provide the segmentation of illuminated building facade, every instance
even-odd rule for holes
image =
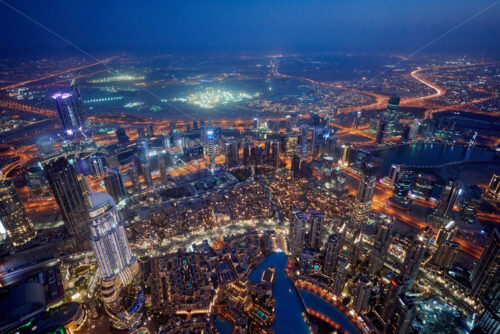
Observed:
[[[443,189],[439,199],[439,201],[434,213],[436,217],[447,219],[449,219],[454,207],[457,203],[460,198],[462,191],[460,184],[454,180],[449,180]]]
[[[406,254],[401,270],[401,274],[408,279],[409,284],[410,288],[417,277],[422,262],[424,258],[425,254],[427,250],[427,244],[425,239],[421,237],[413,238],[407,250]]]
[[[323,268],[323,273],[328,276],[332,276],[332,274],[336,271],[337,267],[337,262],[345,240],[345,236],[341,233],[333,233],[328,237],[325,248],[324,255],[325,259]]]
[[[410,201],[408,196],[413,180],[413,172],[409,169],[404,166],[401,166],[394,186],[393,199],[399,204],[405,206],[409,205]]]
[[[322,245],[322,241],[325,231],[325,213],[318,211],[314,211],[309,213],[308,218],[310,228],[309,235],[309,247],[315,250],[320,250]]]
[[[455,259],[457,253],[461,245],[452,241],[447,240],[439,245],[438,249],[434,255],[432,260],[433,264],[441,268],[449,268],[453,263]]]
[[[306,214],[300,211],[295,211],[292,215],[292,219],[290,223],[288,239],[288,246],[290,254],[295,257],[299,257],[302,255],[304,239],[304,234],[305,226],[307,219]]]
[[[478,262],[471,273],[470,277],[471,289],[471,294],[474,296],[481,296],[490,288],[493,283],[497,282],[500,274],[500,234],[499,229],[495,229],[490,237],[486,246]]]
[[[88,201],[87,190],[84,182],[83,176],[77,173],[74,167],[64,157],[60,157],[45,163],[44,168],[45,174],[53,194],[60,209],[68,232],[79,241],[88,242],[89,233],[87,223],[87,207]]]
[[[206,138],[207,144],[206,146],[207,154],[209,158],[209,162],[208,167],[211,171],[215,169],[215,134],[213,129],[208,129],[206,133]]]
[[[127,197],[126,191],[121,173],[118,169],[114,168],[108,168],[107,172],[107,176],[104,177],[104,181],[105,187],[107,191],[113,198],[117,202]]]
[[[109,314],[116,320],[115,327],[122,328],[129,328],[130,324],[135,323],[141,316],[139,312],[144,299],[142,290],[138,290],[133,293],[135,301],[129,309],[123,310],[122,296],[121,292],[125,285],[131,282],[135,276],[139,273],[139,266],[129,247],[124,223],[120,219],[114,201],[111,196],[105,193],[93,193],[89,195],[90,202],[90,206],[88,211],[91,247],[98,263],[101,280],[101,297]]]
[[[497,201],[500,201],[500,175],[493,174],[488,186],[487,193],[489,196]]]
[[[392,233],[394,225],[392,219],[387,219],[380,224],[376,233],[374,243],[372,250],[369,255],[369,262],[367,270],[369,274],[374,274],[378,272],[382,269],[385,258],[392,240]]]
[[[61,122],[62,127],[64,131],[68,136],[72,136],[77,131],[84,128],[86,124],[87,120],[83,107],[83,104],[81,104],[81,98],[75,96],[71,93],[55,93],[52,97],[56,103],[57,112]]]
[[[3,225],[9,239],[11,239],[14,246],[19,246],[24,244],[35,238],[37,234],[32,222],[28,216],[25,208],[19,197],[16,189],[10,180],[6,179],[0,171],[0,227]]]
[[[387,108],[384,115],[384,119],[385,127],[383,132],[384,139],[390,137],[394,136],[397,132],[396,128],[398,120],[398,110],[400,101],[400,97],[394,96],[389,99]]]
[[[353,228],[355,235],[360,232],[364,223],[367,219],[367,216],[371,208],[373,197],[374,192],[376,184],[376,178],[374,174],[374,166],[370,164],[365,164],[362,173],[353,207],[353,213],[352,220]]]

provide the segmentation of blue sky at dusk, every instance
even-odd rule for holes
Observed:
[[[384,52],[412,52],[496,1],[474,0],[405,1],[401,0],[302,1],[223,1],[219,0],[149,1],[118,1],[2,0],[11,4],[20,10],[81,47],[90,51],[124,49],[162,49],[169,50],[184,49],[249,50],[277,52],[281,51]],[[426,51],[433,52],[459,52],[500,53],[500,2],[447,36]],[[0,48],[4,50],[24,48],[63,49],[70,48],[55,37],[0,3]]]

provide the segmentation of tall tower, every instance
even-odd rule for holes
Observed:
[[[77,80],[72,80],[71,85],[72,102],[74,107],[75,113],[77,115],[77,119],[79,119],[81,123],[80,127],[87,127],[88,120],[81,95],[80,89],[76,81]]]
[[[411,204],[408,196],[413,180],[413,172],[409,169],[404,166],[401,166],[394,186],[393,199],[399,204],[405,206]]]
[[[385,125],[384,134],[384,138],[387,138],[396,135],[396,127],[398,120],[398,110],[400,101],[400,97],[394,96],[389,99],[388,104],[386,111],[384,115]]]
[[[359,184],[358,189],[353,208],[353,221],[354,237],[362,230],[362,226],[367,219],[367,216],[371,208],[373,197],[374,192],[376,184],[376,178],[374,174],[374,166],[371,164],[366,164],[363,169]]]
[[[26,212],[26,210],[20,199],[17,191],[12,182],[4,177],[0,170],[0,223],[5,229],[9,238],[11,239],[14,246],[20,246],[35,238],[37,234],[31,221]]]
[[[410,288],[417,277],[417,276],[427,248],[426,239],[421,237],[413,238],[408,248],[401,270],[401,274],[408,279]]]
[[[383,301],[382,308],[382,318],[387,318],[388,315],[392,313],[393,308],[397,301],[398,296],[405,293],[408,287],[408,281],[402,276],[398,276],[391,280],[387,290],[387,292]]]
[[[127,197],[127,195],[121,174],[119,170],[115,168],[107,168],[107,176],[104,177],[104,181],[105,187],[107,191],[113,198],[115,202],[118,202],[122,199]]]
[[[115,134],[119,144],[122,145],[128,145],[130,141],[128,136],[125,131],[124,128],[120,127],[119,126],[116,130]]]
[[[397,299],[392,311],[389,315],[388,322],[385,332],[391,334],[408,334],[412,332],[412,323],[416,316],[416,312],[415,301],[414,297],[410,297],[405,294],[401,294]]]
[[[476,327],[482,331],[479,332],[474,330],[470,333],[500,333],[500,284],[497,284],[497,286],[493,288],[491,295],[487,297],[489,298],[483,300],[484,311],[477,323]]]
[[[369,274],[375,274],[381,270],[390,245],[392,240],[392,232],[394,224],[391,219],[386,219],[380,226],[379,224],[372,251],[370,252],[368,269],[367,270]]]
[[[349,267],[348,261],[347,259],[343,257],[339,257],[337,264],[337,267],[335,272],[334,279],[332,287],[332,291],[335,295],[340,296],[342,295],[342,292],[344,288],[347,281],[347,276],[349,272],[348,265]]]
[[[447,219],[450,218],[453,208],[458,201],[462,192],[462,190],[459,183],[452,179],[450,179],[445,186],[440,196],[439,202],[435,210],[435,215],[438,217]]]
[[[320,211],[314,211],[309,214],[308,218],[310,227],[309,236],[309,247],[315,250],[320,250],[325,229],[325,214]]]
[[[44,168],[45,174],[53,194],[60,209],[67,229],[70,234],[80,241],[88,241],[89,230],[87,224],[88,219],[87,214],[88,196],[82,175],[77,174],[73,166],[69,164],[65,157],[61,157],[54,160],[49,161],[45,163]]]
[[[495,229],[490,237],[486,246],[478,262],[474,268],[470,276],[471,290],[471,294],[474,296],[481,296],[500,275],[500,234],[499,229]]]
[[[124,318],[117,313],[121,311],[121,299],[120,292],[123,286],[129,283],[139,271],[139,267],[137,262],[129,247],[124,224],[120,219],[114,202],[111,196],[105,193],[93,193],[89,195],[90,205],[88,212],[90,232],[90,243],[94,254],[97,260],[101,279],[101,297],[105,305],[108,312],[112,315],[118,315],[119,318]],[[135,297],[140,301],[142,292],[140,289]],[[125,316],[133,316],[132,312],[127,312]]]
[[[63,129],[66,134],[70,136],[80,129],[85,127],[87,119],[85,114],[83,110],[83,104],[80,110],[79,104],[74,101],[79,99],[70,93],[57,93],[52,96],[56,103],[56,106],[61,123]]]
[[[225,143],[224,147],[225,151],[225,156],[226,164],[229,168],[234,167],[239,164],[238,163],[238,146],[236,142],[234,141],[229,141]]]
[[[363,276],[358,282],[356,288],[356,296],[353,303],[353,307],[356,313],[360,314],[363,311],[368,307],[369,300],[371,295],[372,283],[368,276]]]
[[[271,164],[277,168],[279,167],[280,159],[280,142],[276,140],[275,139],[272,143],[271,163]]]
[[[439,245],[438,246],[448,240],[453,240],[454,237],[457,231],[457,228],[455,227],[456,223],[454,221],[450,221],[444,226],[439,230],[436,239],[436,245]]]
[[[303,212],[299,211],[295,211],[292,215],[292,219],[290,223],[289,230],[288,241],[289,247],[289,252],[292,256],[296,257],[300,257],[302,255],[304,239],[304,231],[307,218]]]
[[[130,164],[129,166],[128,173],[130,179],[132,183],[132,186],[133,192],[137,192],[141,190],[141,188],[139,180],[137,168],[134,164]]]
[[[453,263],[457,253],[461,245],[452,241],[447,240],[438,246],[438,249],[434,255],[432,259],[433,264],[439,267],[448,269]]]
[[[208,167],[211,172],[215,169],[215,134],[213,129],[208,129],[206,133],[207,144],[206,149],[207,147],[207,154],[209,158],[209,162]]]
[[[328,276],[332,276],[332,274],[336,271],[338,258],[343,247],[345,240],[343,233],[334,233],[329,236],[326,244],[325,251],[325,258],[323,268],[323,273]]]
[[[161,183],[165,185],[168,181],[167,164],[166,158],[167,160],[167,155],[163,155],[159,157],[158,162],[161,179]]]
[[[152,175],[151,174],[151,169],[149,164],[147,161],[143,161],[141,164],[141,168],[144,179],[147,186],[150,187],[153,185]]]

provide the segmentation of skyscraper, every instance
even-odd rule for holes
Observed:
[[[152,138],[150,137],[154,137],[154,128],[152,124],[148,124],[147,127],[147,137]]]
[[[386,128],[386,122],[383,115],[382,115],[378,122],[377,126],[377,130],[375,142],[377,144],[383,144],[385,130]]]
[[[99,267],[99,272],[101,279],[101,297],[106,307],[111,314],[115,315],[120,311],[121,305],[121,299],[120,292],[121,288],[132,280],[139,270],[139,265],[129,247],[124,224],[119,218],[114,201],[108,194],[102,193],[93,193],[89,195],[90,205],[88,212],[90,227],[90,243]],[[140,295],[142,292],[140,290],[138,299],[141,299]],[[129,312],[125,316],[132,316]]]
[[[24,244],[35,238],[37,234],[31,221],[27,214],[24,206],[20,199],[17,191],[12,182],[4,177],[0,170],[0,224],[5,228],[8,238],[11,239],[14,246],[19,246]]]
[[[500,333],[500,284],[497,284],[492,290],[491,296],[483,300],[484,310],[476,325],[476,328],[470,333],[477,334]]]
[[[208,129],[206,133],[207,144],[206,146],[207,154],[209,158],[208,169],[212,171],[215,169],[215,134],[213,129]]]
[[[80,110],[75,106],[74,99],[71,93],[55,93],[52,97],[55,101],[57,110],[61,123],[63,130],[67,135],[71,136],[77,131],[85,126],[86,118],[85,114],[82,114]]]
[[[168,157],[167,155],[163,155],[159,157],[158,162],[161,179],[161,183],[165,185],[168,181],[167,165],[167,161],[166,161]]]
[[[226,164],[229,168],[234,167],[239,164],[238,163],[238,146],[236,142],[234,141],[229,141],[224,144],[225,153],[224,151],[225,155]]]
[[[458,201],[462,192],[460,184],[451,178],[447,183],[443,189],[439,199],[438,204],[436,208],[434,213],[437,217],[446,219],[450,218],[450,216],[455,205]]]
[[[271,161],[271,165],[277,168],[279,167],[280,159],[280,142],[276,140],[273,140],[272,145]]]
[[[398,204],[403,206],[407,206],[411,203],[408,196],[413,180],[413,171],[404,166],[401,166],[394,186],[394,190],[392,199]]]
[[[389,334],[407,334],[412,332],[412,323],[416,316],[415,298],[402,293],[398,297],[391,313],[389,317],[385,332]]]
[[[477,211],[481,204],[481,190],[477,185],[473,185],[468,187],[465,195],[463,201],[463,206],[460,215],[462,221],[468,224],[473,224],[476,216]]]
[[[80,241],[88,241],[89,230],[87,224],[88,219],[87,214],[88,196],[82,175],[76,173],[75,169],[64,157],[60,157],[45,163],[44,168],[45,174],[53,194],[60,209],[67,229],[70,234]]]
[[[293,155],[291,164],[291,168],[293,176],[293,177],[297,178],[300,177],[301,173],[300,172],[300,157],[297,155]]]
[[[457,231],[456,225],[455,221],[450,221],[444,226],[439,230],[436,239],[436,245],[440,245],[446,241],[448,240],[452,241]]]
[[[412,239],[408,248],[406,254],[401,270],[401,275],[408,279],[409,284],[410,288],[413,284],[413,283],[417,277],[422,262],[427,249],[427,244],[425,238],[420,236]]]
[[[134,193],[140,191],[141,189],[140,183],[139,180],[137,168],[134,164],[130,164],[129,166],[128,173],[130,179],[132,183],[132,189]]]
[[[365,164],[362,173],[353,207],[353,213],[352,220],[354,235],[355,237],[362,229],[363,224],[366,222],[369,211],[370,211],[373,199],[373,196],[376,184],[376,178],[374,174],[374,166],[371,164]]]
[[[325,258],[323,268],[323,273],[328,276],[332,276],[332,274],[336,271],[338,258],[343,247],[344,241],[345,243],[345,238],[343,233],[333,233],[328,237],[327,242],[325,247],[324,256]]]
[[[141,164],[141,168],[145,183],[148,187],[150,187],[154,184],[153,183],[151,172],[151,169],[149,164],[147,161],[143,161]]]
[[[353,304],[353,308],[355,312],[359,314],[363,311],[368,307],[369,300],[371,295],[372,283],[369,277],[364,276],[360,278],[357,284],[355,292],[356,293],[355,298]]]
[[[74,81],[74,78],[71,82],[71,90],[72,96],[71,100],[73,104],[76,116],[80,120],[81,124],[79,128],[88,126],[87,125],[87,121],[88,123],[86,112],[84,108],[83,101],[81,94],[80,89],[75,79]]]
[[[107,168],[107,176],[104,177],[104,182],[107,192],[111,195],[115,202],[119,202],[121,199],[126,198],[127,194],[125,188],[121,174],[119,170],[115,168]]]
[[[299,257],[302,255],[304,239],[304,231],[307,218],[303,212],[299,211],[295,211],[292,213],[292,217],[289,228],[288,243],[289,253],[294,257]]]
[[[500,201],[500,175],[493,174],[491,178],[488,186],[487,193],[490,197],[497,201]]]
[[[396,135],[397,131],[396,127],[398,122],[398,110],[399,106],[400,98],[396,96],[394,96],[389,99],[387,108],[384,115],[385,126],[384,133],[384,139]]]
[[[313,211],[309,213],[308,218],[310,227],[309,236],[309,247],[315,250],[320,250],[322,243],[322,239],[324,235],[325,229],[325,214],[320,211]]]
[[[386,318],[392,313],[393,307],[396,304],[398,296],[405,293],[408,287],[408,282],[405,277],[401,276],[395,276],[390,282],[384,299],[382,305],[382,318]]]
[[[478,262],[474,268],[470,276],[471,291],[472,296],[481,296],[490,286],[495,280],[498,280],[500,273],[500,234],[499,229],[495,229],[490,237],[486,246]]]
[[[378,227],[374,242],[373,248],[369,255],[369,263],[367,271],[370,274],[375,274],[381,270],[390,245],[392,240],[393,223],[391,219],[388,219],[381,223]]]
[[[118,127],[115,133],[119,144],[122,145],[128,145],[130,141],[125,131],[122,127]]]
[[[349,272],[348,265],[348,260],[343,257],[339,257],[337,264],[337,267],[334,276],[334,278],[332,286],[332,291],[335,295],[340,296],[342,295],[342,292],[344,288],[347,281],[347,276]]]
[[[437,266],[446,269],[450,267],[453,263],[455,259],[457,253],[461,245],[452,241],[447,240],[440,244],[437,250],[432,259],[432,263]]]

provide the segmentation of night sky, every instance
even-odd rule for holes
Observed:
[[[497,0],[365,0],[325,1],[305,0],[289,1],[255,0],[251,1],[235,0],[229,1],[207,0],[152,1],[68,0],[2,0],[7,2],[64,37],[90,52],[117,50],[125,51],[146,49],[169,50],[250,50],[270,52],[300,52],[313,51],[348,52],[376,52],[411,53],[456,25],[495,2]],[[500,2],[424,51],[428,52],[500,54]],[[72,49],[63,42],[0,3],[0,48],[5,52],[18,49]]]

